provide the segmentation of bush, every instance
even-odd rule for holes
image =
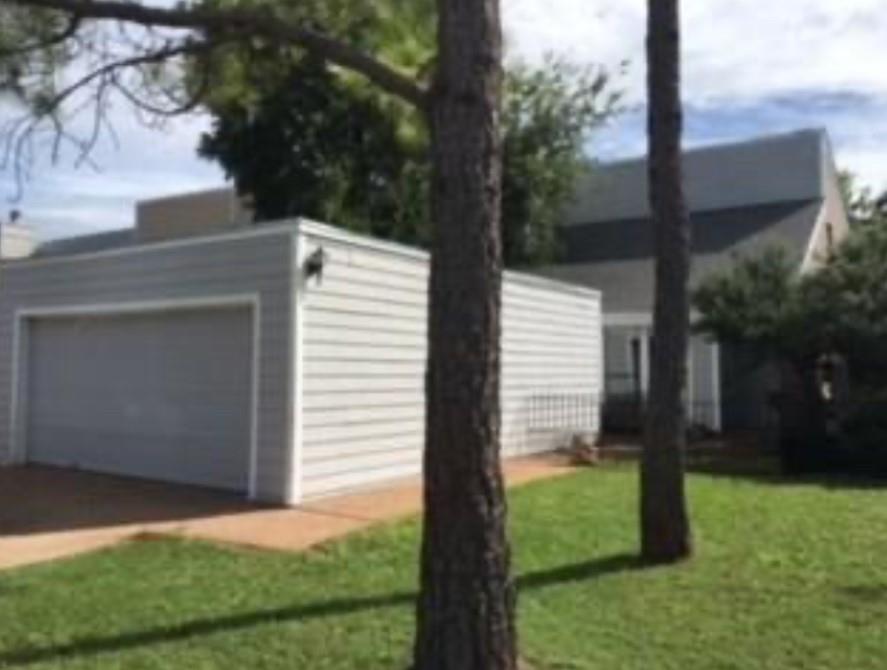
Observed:
[[[887,477],[887,390],[882,390],[856,402],[842,423],[842,439],[841,452],[849,469],[860,474]]]

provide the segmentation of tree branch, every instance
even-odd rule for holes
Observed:
[[[233,7],[229,8],[184,7],[158,8],[121,0],[4,0],[10,3],[25,7],[51,9],[85,19],[116,21],[150,27],[160,27],[188,30],[205,30],[229,36],[247,37],[260,37],[282,44],[289,44],[303,49],[333,64],[362,75],[385,91],[421,108],[425,107],[428,93],[416,81],[354,46],[325,33],[295,25],[282,20],[270,7],[254,8]]]
[[[0,50],[0,58],[7,58],[20,55],[24,55],[32,52],[57,46],[62,44],[75,36],[81,24],[81,17],[75,13],[71,13],[68,17],[68,22],[64,28],[58,32],[42,40],[33,42],[13,49]]]
[[[85,75],[65,88],[49,100],[46,104],[48,114],[57,109],[68,97],[94,80],[114,73],[118,70],[163,62],[178,56],[191,55],[210,49],[218,45],[218,42],[187,42],[160,49],[153,50],[145,54],[109,62]]]

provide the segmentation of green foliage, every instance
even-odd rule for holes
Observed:
[[[887,225],[887,192],[883,192],[880,196],[876,196],[870,187],[860,187],[856,175],[849,171],[842,171],[839,175],[839,183],[848,213],[853,224],[874,224]]]
[[[563,60],[548,58],[539,69],[516,63],[506,73],[503,116],[504,133],[503,148],[503,188],[502,197],[503,245],[507,262],[512,265],[530,265],[555,261],[558,251],[557,230],[564,206],[572,196],[577,179],[590,167],[583,148],[591,132],[619,110],[621,93],[613,89],[610,73],[602,68],[580,67]]]
[[[760,256],[742,260],[725,273],[706,279],[695,292],[694,303],[700,313],[699,328],[724,341],[743,341],[793,364],[802,384],[791,405],[802,411],[796,416],[783,412],[783,450],[787,464],[796,469],[862,470],[870,474],[887,474],[887,329],[887,225],[858,225],[819,271],[799,276],[797,263],[778,251],[770,250]],[[827,403],[822,402],[814,374],[815,363],[835,356],[846,364],[850,383],[849,396],[839,391],[838,405],[832,410],[841,428],[837,440],[825,430]]]
[[[435,53],[435,28],[433,0],[374,0],[358,3],[348,0],[288,0],[202,0],[207,6],[266,6],[283,18],[315,26],[332,35],[346,39],[348,43],[427,83]],[[268,98],[271,92],[292,84],[292,74],[305,54],[299,49],[270,48],[261,42],[231,44],[215,50],[209,59],[201,58],[191,62],[187,74],[194,87],[209,71],[210,79],[204,96],[210,111],[224,110],[235,104],[252,109]],[[426,141],[425,123],[415,108],[402,100],[386,94],[360,76],[346,70],[334,68],[338,83],[347,85],[340,93],[359,101],[369,100],[396,122],[399,140],[413,148]]]
[[[245,105],[233,100],[217,102],[212,131],[202,137],[199,150],[202,156],[218,160],[235,180],[239,191],[252,194],[257,216],[261,219],[272,219],[295,214],[342,223],[349,228],[387,236],[398,230],[398,219],[402,214],[397,206],[406,160],[404,152],[389,150],[398,145],[396,124],[371,100],[358,95],[323,63],[313,58],[302,58],[292,65],[271,93],[258,88],[256,103]],[[380,227],[377,231],[370,227],[377,222]]]
[[[839,453],[845,465],[869,476],[887,476],[887,390],[866,392],[854,404],[842,424],[844,436],[842,448]]]
[[[799,260],[781,247],[771,247],[756,256],[737,258],[732,267],[708,277],[696,288],[693,297],[694,305],[700,315],[696,326],[699,331],[707,333],[723,342],[744,343],[763,350],[781,350],[793,347],[792,336],[797,330],[794,326],[799,316],[799,288],[801,281],[798,272]]]
[[[741,259],[730,269],[705,279],[694,292],[694,305],[700,313],[699,329],[725,341],[742,341],[794,356],[835,351],[844,354],[850,362],[856,381],[872,377],[887,382],[887,225],[856,225],[831,257],[816,272],[800,275],[798,261],[779,249],[770,249],[756,257]]]
[[[219,162],[240,191],[251,196],[262,219],[299,215],[329,221],[344,227],[411,244],[428,245],[430,169],[427,159],[427,139],[421,119],[367,93],[363,86],[320,63],[293,54],[268,69],[268,60],[240,51],[220,63],[224,84],[214,88],[207,105],[214,118],[212,130],[201,139],[200,155]],[[562,60],[549,59],[539,70],[517,64],[507,72],[503,114],[504,150],[502,215],[505,256],[507,265],[526,265],[552,261],[557,253],[557,227],[562,209],[588,163],[583,150],[590,133],[618,110],[620,95],[613,88],[610,73],[600,68],[578,67]]]
[[[58,43],[55,38],[66,30],[68,22],[60,14],[48,10],[20,7],[3,3],[0,7],[0,101],[26,105],[39,114],[46,101],[52,96],[57,87],[56,76],[57,70],[72,57],[70,46]]]
[[[799,289],[800,301],[804,307],[804,328],[818,333],[818,337],[825,345],[843,353],[848,359],[854,380],[872,386],[887,386],[887,225],[857,225],[832,257],[820,271],[805,278]]]

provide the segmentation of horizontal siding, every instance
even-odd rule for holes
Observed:
[[[602,377],[602,342],[600,300],[597,296],[579,296],[545,287],[524,285],[506,281],[503,290],[502,395],[502,449],[507,457],[550,450],[565,444],[574,432],[597,434],[599,430]]]
[[[11,390],[13,351],[14,314],[20,309],[79,307],[93,305],[214,298],[234,294],[258,294],[261,302],[259,356],[260,376],[257,431],[257,492],[260,498],[270,501],[284,501],[289,490],[291,418],[292,408],[290,397],[291,299],[291,231],[283,230],[278,234],[264,234],[175,245],[161,245],[131,253],[99,254],[88,257],[17,263],[4,266],[0,273],[0,378],[11,382],[0,385],[0,460],[11,458]]]
[[[424,433],[427,296],[428,260],[419,254],[403,254],[308,233],[304,238],[308,252],[321,245],[327,255],[321,282],[310,281],[304,297],[303,386],[301,397],[302,443],[302,493],[309,498],[365,486],[420,472]],[[531,424],[532,409],[541,399],[599,395],[601,377],[599,300],[596,294],[560,288],[552,284],[507,273],[503,291],[503,359],[502,392],[503,448],[505,455],[527,454],[557,447],[574,427],[537,430]],[[597,431],[596,423],[587,429]]]
[[[424,431],[424,375],[426,352],[426,262],[420,258],[395,256],[385,252],[358,248],[346,243],[307,238],[308,249],[321,244],[328,255],[321,284],[309,283],[304,301],[302,421],[302,493],[310,498],[419,472]]]

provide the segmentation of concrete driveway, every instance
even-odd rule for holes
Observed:
[[[298,551],[378,523],[416,514],[421,509],[421,488],[418,478],[391,483],[383,489],[320,500],[292,508],[272,508],[251,504],[238,497],[196,488],[45,467],[31,466],[0,468],[0,569],[9,568],[76,555],[116,544],[142,534],[169,534],[273,550]],[[549,455],[511,460],[504,465],[509,486],[572,472],[562,457]]]

